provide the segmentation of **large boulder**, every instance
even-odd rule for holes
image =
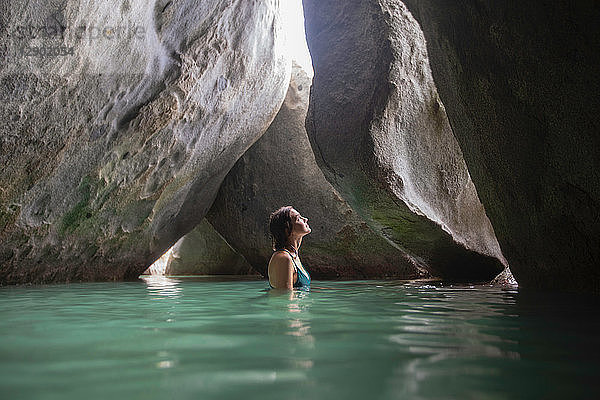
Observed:
[[[507,2],[467,0],[448,2],[425,0],[407,0],[406,4],[419,22],[426,37],[434,77],[479,194],[492,222],[504,253],[520,286],[600,292],[600,134],[600,77],[597,72],[600,61],[600,9],[595,1],[557,2]]]
[[[311,80],[300,67],[295,66],[292,71],[292,77],[284,103],[272,124],[262,137],[241,157],[225,179],[207,218],[228,243],[248,260],[256,270],[266,276],[266,268],[272,252],[268,229],[269,214],[280,206],[292,205],[309,219],[312,233],[305,237],[300,251],[303,263],[314,278],[380,278],[384,277],[407,278],[418,277],[422,275],[413,260],[372,230],[349,206],[326,180],[316,163],[308,139],[304,125],[308,104]]]
[[[201,221],[213,201],[220,183],[239,156],[267,129],[284,99],[292,65],[286,51],[278,0],[250,2],[244,0],[170,1],[113,0],[103,1],[29,2],[17,0],[2,3],[0,45],[5,61],[0,66],[0,118],[0,160],[3,170],[0,180],[0,283],[136,278],[148,265]]]
[[[146,270],[144,274],[155,275],[186,276],[201,275],[257,275],[249,263],[226,242],[205,218],[199,225],[180,239],[158,260]]]
[[[366,0],[362,1],[304,0],[307,38],[315,72],[306,124],[309,138],[317,160],[327,179],[370,226],[412,257],[414,261],[436,275],[453,280],[489,280],[502,271],[504,260],[492,228],[472,182],[460,148],[453,135],[444,106],[437,93],[430,69],[425,40],[419,25],[399,0]]]

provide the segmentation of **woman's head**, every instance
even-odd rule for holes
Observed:
[[[299,212],[295,210],[292,206],[284,206],[273,212],[270,217],[269,226],[273,241],[273,249],[275,250],[283,248],[287,244],[291,237],[296,236],[301,237],[311,232],[311,230],[307,222],[307,218],[301,216]]]

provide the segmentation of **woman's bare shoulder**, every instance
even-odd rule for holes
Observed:
[[[285,251],[276,251],[272,254],[271,259],[272,260],[287,260],[291,261],[292,259],[290,255]]]
[[[275,251],[271,257],[270,264],[277,266],[288,266],[292,264],[292,259],[290,255],[286,252],[284,251]]]

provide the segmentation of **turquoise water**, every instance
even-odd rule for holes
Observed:
[[[597,299],[523,292],[511,287],[465,286],[384,281],[314,282],[312,291],[283,294],[265,291],[266,281],[226,281],[156,278],[138,282],[74,284],[0,288],[0,397],[4,399],[293,399],[465,399],[598,398],[600,326]]]

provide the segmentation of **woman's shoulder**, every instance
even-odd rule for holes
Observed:
[[[273,254],[272,253],[271,260],[279,260],[284,261],[282,260],[287,260],[291,261],[292,259],[291,255],[286,251],[284,250],[276,250]]]
[[[275,251],[272,255],[270,260],[269,265],[285,267],[286,268],[293,268],[294,266],[294,261],[289,253],[285,251]]]

